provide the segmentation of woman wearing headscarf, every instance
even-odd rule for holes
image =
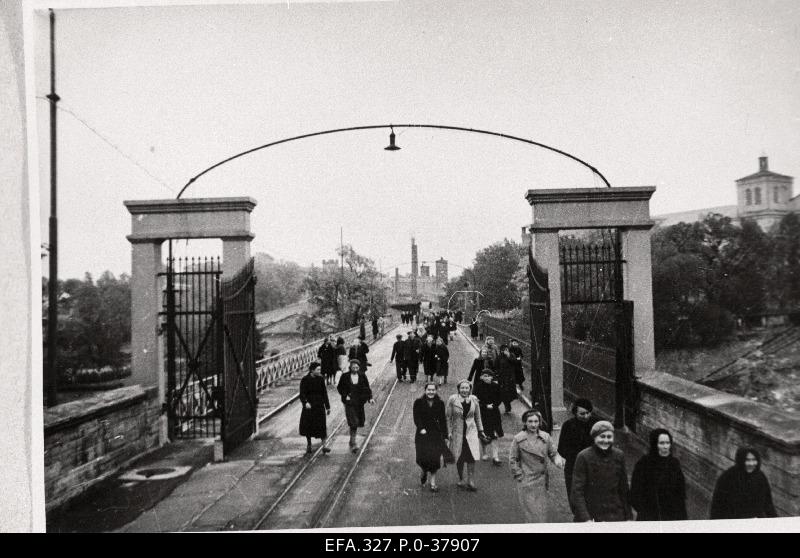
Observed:
[[[471,392],[471,385],[468,381],[464,380],[457,385],[457,393],[450,396],[446,406],[446,414],[448,425],[448,433],[450,440],[450,449],[456,460],[456,464],[459,477],[458,487],[473,491],[477,490],[474,481],[475,456],[480,456],[480,438],[484,435],[478,399]],[[466,467],[466,480],[463,474]]]
[[[514,436],[509,455],[509,462],[513,476],[517,483],[518,498],[524,514],[526,523],[538,523],[547,522],[547,492],[549,488],[549,476],[548,461],[552,461],[557,467],[563,467],[565,461],[558,454],[550,435],[540,429],[543,425],[542,415],[536,410],[528,410],[522,416],[523,430]]]
[[[420,359],[423,365],[424,374],[426,378],[426,382],[435,382],[436,366],[436,347],[433,336],[428,335],[420,349]]]
[[[487,369],[494,370],[494,362],[489,357],[487,349],[484,347],[480,349],[478,356],[474,360],[468,376],[468,381],[472,382],[473,380],[478,378],[483,371]]]
[[[356,359],[352,359],[349,364],[350,368],[349,372],[343,374],[340,379],[337,388],[345,408],[345,414],[350,433],[349,447],[352,453],[356,453],[359,449],[356,442],[357,429],[365,425],[365,416],[364,407],[367,402],[374,404],[372,392],[366,374],[360,370],[360,362]]]
[[[599,522],[632,520],[632,513],[629,501],[629,488],[623,452],[613,447],[614,429],[610,422],[601,420],[594,424],[590,433],[594,445],[581,451],[577,456],[574,470],[570,500],[576,522],[595,521]]]
[[[685,480],[679,461],[671,455],[673,442],[671,434],[666,429],[658,428],[651,431],[649,453],[641,458],[634,467],[631,482],[630,502],[637,513],[637,521],[670,521],[687,520]]]
[[[483,459],[487,461],[492,458],[495,465],[503,464],[499,458],[496,440],[504,436],[501,415],[499,409],[501,398],[499,387],[494,378],[493,372],[489,369],[485,369],[480,374],[480,379],[475,382],[472,394],[479,400],[481,415],[485,437],[483,447],[484,452]]]
[[[712,499],[710,514],[710,519],[728,519],[767,518],[778,517],[773,503],[769,481],[760,469],[761,463],[761,456],[755,448],[741,447],[736,452],[734,466],[728,469],[721,474],[716,483]]]
[[[300,392],[299,397],[302,407],[299,426],[299,434],[307,438],[307,448],[306,453],[313,453],[311,438],[318,438],[322,440],[322,453],[329,453],[331,449],[324,445],[327,438],[326,415],[330,414],[330,405],[324,379],[321,373],[320,363],[315,361],[310,364],[308,374],[301,379],[299,388]]]
[[[436,344],[434,350],[434,354],[436,365],[436,375],[438,384],[440,385],[447,382],[449,367],[449,356],[450,356],[448,348],[441,337],[436,339]]]
[[[422,470],[420,480],[423,487],[429,479],[431,492],[439,492],[436,482],[436,473],[440,468],[447,435],[447,422],[444,403],[437,394],[437,387],[435,383],[430,382],[425,385],[423,396],[415,400],[413,407],[413,416],[416,429],[415,440],[416,462]]]

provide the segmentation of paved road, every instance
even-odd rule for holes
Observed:
[[[504,463],[501,467],[481,461],[476,466],[478,492],[473,493],[462,491],[455,486],[457,475],[454,465],[449,466],[438,474],[441,491],[433,494],[420,486],[413,441],[415,431],[412,414],[413,400],[421,396],[422,388],[420,380],[416,384],[400,383],[394,393],[361,464],[352,478],[346,495],[334,515],[330,527],[496,524],[523,523],[523,516],[517,500],[515,483],[510,473],[507,458],[512,435],[521,429],[521,414],[528,408],[518,401],[513,403],[512,415],[503,415],[505,438],[501,440],[500,450]],[[456,382],[466,377],[476,352],[464,336],[458,335],[450,343],[451,363],[449,383],[439,390],[444,400],[455,391]],[[567,503],[562,471],[552,468],[548,522],[572,522],[572,516]]]

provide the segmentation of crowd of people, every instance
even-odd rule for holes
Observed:
[[[513,435],[507,460],[517,488],[518,499],[526,522],[546,522],[551,465],[564,469],[566,494],[575,521],[625,521],[634,519],[645,521],[670,521],[687,519],[686,482],[679,460],[673,456],[673,437],[669,430],[658,428],[650,432],[648,453],[637,460],[629,483],[624,452],[614,447],[615,429],[611,422],[596,419],[591,400],[579,397],[571,406],[572,417],[562,424],[557,444],[548,432],[542,414],[533,408],[522,415],[521,430]],[[522,352],[516,339],[498,347],[492,337],[488,337],[473,362],[466,379],[457,383],[456,392],[444,400],[439,395],[439,387],[447,382],[449,367],[448,343],[455,328],[455,320],[447,312],[412,318],[418,327],[396,337],[389,362],[395,363],[398,382],[416,382],[420,364],[425,378],[423,394],[413,402],[416,462],[420,470],[420,484],[438,493],[437,472],[449,464],[456,464],[458,489],[477,491],[476,462],[483,460],[500,467],[506,462],[500,457],[499,440],[505,437],[501,409],[508,415],[523,386]],[[307,438],[309,452],[313,452],[311,438],[322,438],[322,453],[330,452],[326,445],[326,416],[331,411],[324,378],[332,377],[346,359],[348,367],[336,385],[350,430],[350,449],[357,453],[356,432],[365,423],[364,405],[375,403],[366,373],[368,347],[360,337],[345,355],[344,340],[328,338],[319,351],[320,362],[311,363],[309,374],[300,383],[301,416],[299,433]],[[760,468],[762,458],[756,448],[742,447],[736,453],[735,464],[720,476],[715,486],[709,517],[713,519],[776,517],[769,482]]]

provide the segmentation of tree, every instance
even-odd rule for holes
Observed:
[[[772,298],[776,307],[797,313],[800,309],[800,217],[793,212],[785,216],[779,224],[774,239],[774,247],[769,275]]]
[[[387,303],[386,288],[383,283],[381,275],[375,267],[373,260],[360,255],[349,245],[345,245],[337,251],[344,259],[344,269],[313,268],[304,282],[304,286],[316,308],[314,317],[325,322],[329,317],[335,322],[337,329],[345,329],[357,325],[361,317],[385,314]]]
[[[495,243],[477,252],[473,269],[476,283],[480,288],[481,292],[485,295],[481,303],[484,308],[503,311],[519,308],[522,294],[515,282],[515,277],[520,266],[520,262],[523,252],[521,245],[513,241],[506,239],[502,242]]]
[[[257,313],[271,310],[285,306],[299,301],[304,293],[304,280],[308,274],[307,270],[293,262],[276,262],[270,257],[265,254],[257,254],[255,268],[256,275],[258,280],[255,286],[255,309]]]

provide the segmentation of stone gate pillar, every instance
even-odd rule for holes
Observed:
[[[526,197],[532,207],[533,218],[530,230],[533,236],[531,251],[538,263],[548,271],[551,315],[550,323],[551,387],[554,422],[561,423],[567,417],[563,402],[563,361],[560,272],[559,266],[558,235],[559,230],[615,228],[621,230],[622,242],[624,299],[633,301],[633,329],[635,374],[641,375],[655,368],[653,333],[652,281],[650,249],[650,230],[654,224],[649,215],[649,201],[656,188],[652,186],[634,187],[529,190]]]
[[[162,287],[157,274],[163,270],[162,257],[162,245],[166,240],[181,239],[220,238],[223,243],[223,277],[232,275],[244,266],[250,259],[250,243],[254,236],[250,231],[250,215],[257,202],[249,197],[124,201],[132,217],[132,233],[127,237],[132,246],[131,294],[132,298],[131,330],[132,380],[143,386],[158,386],[160,401],[166,401],[166,382],[163,347],[159,337],[160,320],[159,313],[162,309]],[[162,442],[166,439],[165,420],[162,429]]]

